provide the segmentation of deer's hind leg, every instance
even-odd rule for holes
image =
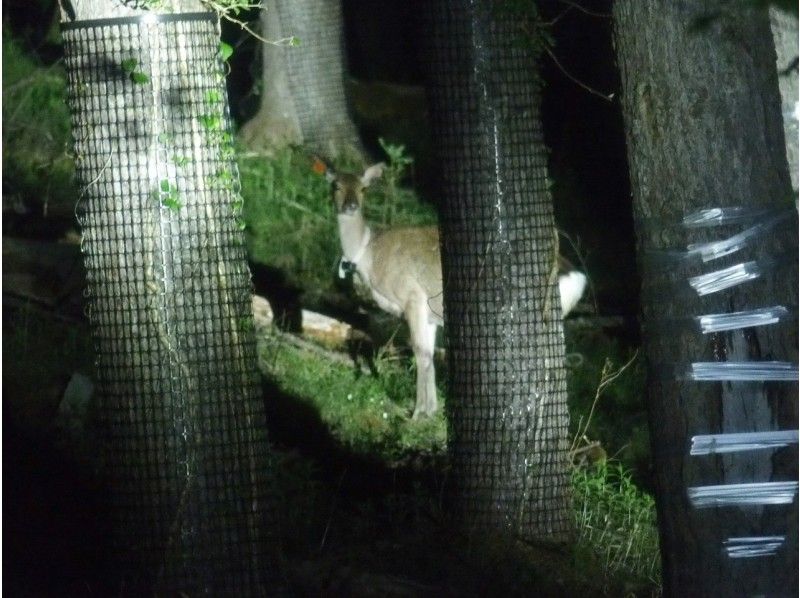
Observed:
[[[430,321],[426,296],[414,298],[406,307],[405,314],[410,329],[412,346],[415,357],[417,371],[416,378],[416,403],[412,418],[417,419],[422,416],[431,416],[438,410],[433,357],[437,325]]]

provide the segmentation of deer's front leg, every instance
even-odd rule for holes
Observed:
[[[421,416],[431,416],[437,411],[437,399],[433,358],[437,325],[429,321],[429,317],[426,297],[422,296],[411,301],[407,307],[405,315],[410,329],[412,346],[416,361],[417,375],[416,389],[417,393],[413,419],[417,419]]]

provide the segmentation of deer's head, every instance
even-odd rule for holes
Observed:
[[[373,182],[381,176],[385,167],[384,163],[377,163],[367,168],[363,174],[343,173],[338,173],[330,167],[325,168],[326,179],[331,183],[333,201],[337,215],[353,215],[359,212],[363,206],[365,189]]]

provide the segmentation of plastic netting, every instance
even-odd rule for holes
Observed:
[[[87,308],[96,348],[104,442],[104,472],[110,484],[114,551],[120,563],[123,594],[180,593],[184,595],[260,595],[274,592],[270,534],[274,524],[268,487],[269,456],[256,362],[250,279],[239,215],[238,173],[234,162],[217,20],[209,14],[180,14],[72,23],[63,28],[78,177],[82,190],[78,205],[87,275]]]
[[[332,158],[340,154],[343,149],[360,150],[360,139],[354,124],[350,119],[346,103],[343,22],[340,2],[312,0],[270,0],[265,6],[266,28],[281,37],[296,36],[300,45],[293,47],[265,46],[265,52],[282,54],[283,61],[270,62],[278,69],[285,60],[285,82],[305,146]]]
[[[557,252],[552,204],[546,172],[546,155],[540,123],[538,78],[535,59],[526,44],[519,16],[491,3],[437,1],[430,3],[426,17],[426,53],[434,136],[441,166],[440,224],[442,231],[448,355],[451,378],[448,406],[454,506],[473,527],[511,531],[527,538],[563,540],[570,536],[572,518],[569,505],[568,432],[563,331],[554,265]]]

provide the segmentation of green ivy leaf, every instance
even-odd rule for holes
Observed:
[[[221,128],[221,120],[219,116],[211,114],[208,114],[198,117],[200,121],[207,130],[215,130]]]
[[[224,42],[220,42],[219,47],[221,56],[223,61],[227,61],[231,57],[233,53],[233,47],[228,44]]]
[[[150,78],[145,74],[141,72],[133,72],[130,76],[133,82],[137,84],[144,84],[149,82]]]
[[[122,61],[121,66],[124,72],[128,74],[132,74],[135,70],[138,65],[138,61],[134,58],[130,58]]]
[[[173,211],[177,211],[183,206],[179,198],[173,195],[171,195],[166,197],[162,198],[161,202],[162,206],[166,207]]]

